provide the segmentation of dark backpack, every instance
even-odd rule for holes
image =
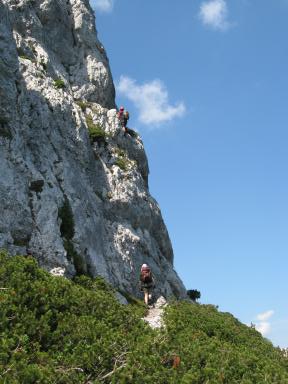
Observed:
[[[140,279],[143,283],[151,283],[152,281],[152,274],[150,268],[144,268],[141,270]]]

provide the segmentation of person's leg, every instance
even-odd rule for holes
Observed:
[[[149,292],[146,288],[144,291],[144,301],[145,305],[148,305],[149,297]]]

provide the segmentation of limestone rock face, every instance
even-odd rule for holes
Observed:
[[[184,297],[187,292],[173,268],[173,252],[167,231],[158,205],[148,192],[148,164],[141,138],[137,134],[124,136],[116,115],[114,86],[105,49],[97,38],[94,15],[87,0],[2,0],[0,5],[0,247],[6,248],[13,254],[32,254],[45,269],[64,268],[68,277],[78,273],[88,273],[94,276],[101,275],[120,291],[139,296],[138,280],[140,267],[143,262],[151,264],[157,283],[157,292],[166,296]]]

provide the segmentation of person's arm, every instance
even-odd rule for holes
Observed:
[[[141,279],[141,275],[140,273],[138,282],[139,288],[141,291],[142,289],[142,283]]]

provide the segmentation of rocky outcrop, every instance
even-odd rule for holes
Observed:
[[[8,249],[11,253],[32,254],[46,269],[65,268],[67,277],[79,272],[102,276],[121,291],[136,295],[138,291],[138,272],[143,261],[151,264],[157,281],[158,294],[180,297],[185,295],[185,288],[173,268],[173,251],[158,205],[148,192],[148,164],[141,138],[135,133],[131,136],[124,136],[116,116],[114,87],[105,50],[97,37],[93,13],[87,0],[5,0],[0,3],[0,217],[0,246]]]

